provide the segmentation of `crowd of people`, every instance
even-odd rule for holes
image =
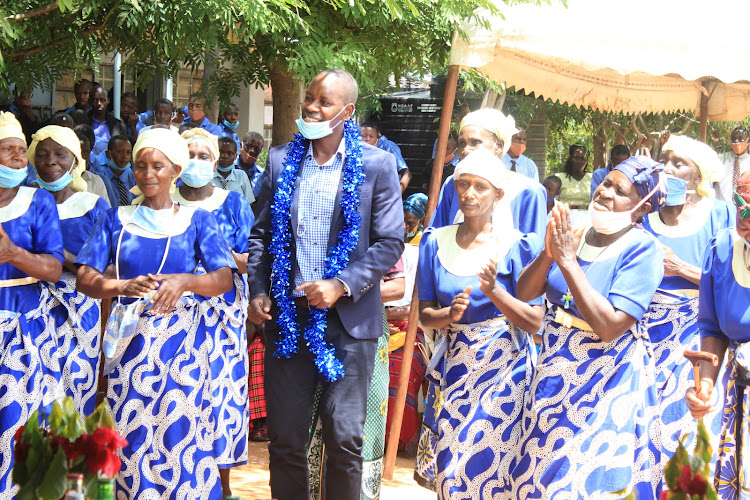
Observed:
[[[732,131],[732,154],[723,160],[707,145],[684,135],[665,135],[655,156],[633,156],[624,144],[612,147],[609,166],[590,172],[586,147],[572,144],[563,170],[544,178],[525,152],[527,132],[499,110],[481,109],[464,115],[446,150],[444,180],[433,215],[427,213],[428,197],[420,192],[401,200],[411,175],[398,147],[372,122],[358,127],[352,119],[359,92],[355,79],[343,70],[322,71],[307,87],[294,141],[270,149],[265,166],[258,161],[264,146],[261,134],[236,135],[240,111],[229,105],[216,125],[206,117],[203,100],[194,95],[184,110],[162,98],[140,115],[134,95],[122,95],[122,120],[110,115],[108,91],[86,79],[75,84],[76,104],[40,126],[28,111],[28,93],[16,92],[14,110],[0,114],[0,327],[4,341],[0,361],[0,498],[13,498],[13,435],[32,413],[67,395],[84,415],[106,399],[117,429],[127,441],[116,483],[118,498],[230,498],[230,469],[248,462],[248,440],[269,441],[270,481],[273,498],[378,499],[388,417],[400,371],[410,371],[399,447],[416,453],[415,479],[441,499],[616,498],[632,492],[639,498],[658,498],[665,489],[664,468],[681,441],[691,448],[699,419],[703,417],[714,451],[715,484],[720,498],[737,498],[750,489],[742,449],[748,439],[747,353],[750,291],[750,180],[747,129]],[[414,283],[420,296],[417,347],[410,367],[401,362]],[[721,363],[700,365],[698,381],[685,350],[715,353]]]

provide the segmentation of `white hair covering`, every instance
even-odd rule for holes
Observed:
[[[710,182],[720,181],[723,165],[717,154],[711,147],[704,143],[685,136],[672,134],[667,141],[662,147],[662,151],[672,151],[679,156],[687,158],[694,162],[698,166],[702,180],[696,187],[696,193],[701,196],[711,196]]]
[[[40,129],[32,135],[32,141],[27,151],[27,158],[32,165],[35,165],[36,149],[39,143],[47,139],[51,139],[56,143],[70,151],[76,159],[76,166],[70,172],[73,179],[70,187],[75,191],[85,191],[87,186],[85,181],[80,174],[86,169],[86,164],[82,157],[81,152],[80,140],[73,130],[69,128],[55,125],[49,125]]]
[[[138,155],[142,150],[152,148],[157,150],[164,154],[170,161],[174,165],[178,165],[183,169],[187,166],[189,159],[189,153],[186,141],[176,132],[172,130],[163,128],[153,128],[143,131],[139,134],[138,139],[133,149],[133,165],[138,161]],[[133,200],[133,204],[142,202],[144,198],[137,184],[130,191],[138,197]],[[174,193],[175,187],[173,182],[170,188],[170,194]]]
[[[515,125],[515,121],[513,117],[504,115],[501,111],[491,108],[483,108],[467,114],[462,120],[460,126],[460,130],[467,126],[477,126],[490,132],[503,142],[502,157],[506,154],[511,144],[511,139],[518,131]]]
[[[463,174],[468,174],[475,175],[485,179],[496,188],[502,189],[506,179],[506,169],[502,161],[494,154],[488,150],[484,149],[477,149],[472,152],[456,166],[453,174],[454,180],[459,180]]]
[[[26,143],[26,139],[21,126],[14,114],[10,112],[0,112],[0,140],[8,138],[18,138]]]
[[[219,149],[217,137],[204,129],[197,127],[184,131],[181,135],[185,139],[188,146],[192,143],[196,142],[205,144],[209,149],[213,156],[215,161],[219,159]]]

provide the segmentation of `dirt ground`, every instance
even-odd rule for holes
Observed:
[[[231,473],[231,482],[233,494],[244,500],[261,500],[270,499],[267,444],[251,442],[249,450],[249,465],[233,469]],[[414,482],[413,477],[414,458],[398,456],[393,480],[383,482],[380,500],[433,500],[437,497],[435,493],[421,487]]]

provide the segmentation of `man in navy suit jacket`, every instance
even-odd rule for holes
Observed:
[[[276,345],[269,342],[265,358],[265,385],[268,417],[270,466],[272,496],[279,500],[308,499],[308,475],[306,449],[312,417],[314,392],[319,381],[324,381],[320,413],[327,458],[325,483],[328,498],[359,500],[361,486],[363,433],[367,397],[377,349],[377,339],[382,333],[382,312],[380,298],[380,280],[397,261],[403,250],[403,212],[398,178],[393,155],[366,144],[362,145],[362,160],[365,179],[359,188],[359,213],[361,217],[358,240],[345,269],[333,279],[322,279],[327,251],[335,246],[344,221],[341,205],[344,163],[347,157],[344,136],[344,124],[353,114],[358,92],[356,82],[350,74],[340,70],[326,70],[315,77],[307,90],[298,125],[303,135],[314,139],[304,141],[305,154],[300,162],[291,208],[292,241],[290,251],[292,266],[289,275],[300,331],[304,329],[309,307],[329,307],[326,337],[344,367],[344,377],[329,383],[322,379],[304,340],[300,340],[298,353],[288,359],[274,356]],[[278,341],[278,308],[270,293],[272,256],[269,251],[272,234],[271,208],[288,151],[288,144],[271,149],[257,206],[257,217],[250,236],[249,259],[249,317],[255,324],[265,322],[267,339]]]

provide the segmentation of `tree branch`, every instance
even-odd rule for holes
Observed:
[[[59,39],[47,45],[34,47],[15,52],[11,56],[16,63],[21,63],[30,55],[61,45],[67,41],[71,41],[71,38],[65,38],[63,39]],[[100,31],[104,28],[104,24],[98,24],[90,27],[83,31],[81,35],[85,36],[92,33]]]
[[[32,18],[37,16],[46,14],[60,8],[57,2],[53,2],[46,5],[32,10],[25,13],[6,16],[5,20],[22,21]]]

